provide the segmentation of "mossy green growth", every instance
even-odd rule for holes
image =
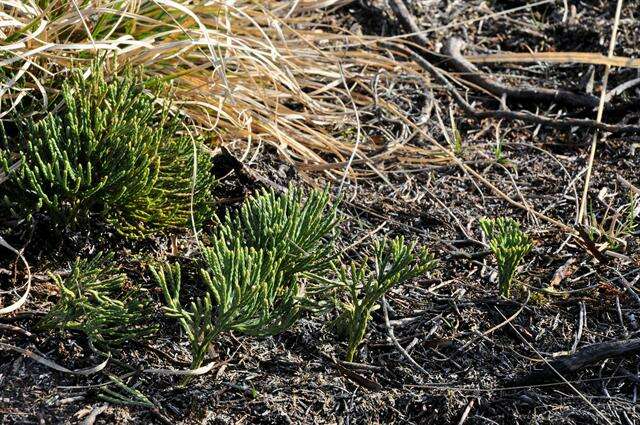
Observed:
[[[305,285],[317,275],[333,269],[335,246],[332,236],[338,222],[335,207],[330,207],[328,191],[313,190],[304,198],[301,190],[290,187],[286,194],[277,194],[272,191],[264,191],[248,199],[238,211],[228,214],[216,230],[201,247],[202,256],[199,282],[205,293],[186,306],[181,301],[182,274],[179,266],[166,264],[151,271],[162,290],[165,301],[165,310],[169,316],[177,318],[189,340],[193,357],[191,367],[196,368],[202,365],[211,343],[222,333],[233,331],[253,336],[273,335],[285,330],[295,323],[301,311],[311,297]]]
[[[296,274],[322,274],[332,268],[332,262],[335,258],[334,232],[338,223],[336,204],[330,207],[330,198],[328,190],[311,190],[306,196],[302,190],[290,185],[285,195],[278,194],[271,190],[263,189],[247,200],[236,213],[227,213],[218,231],[219,235],[228,241],[239,240],[241,245],[275,252],[282,259],[280,268],[285,273],[285,277],[291,277]]]
[[[355,354],[365,335],[372,313],[377,307],[380,300],[391,288],[404,282],[422,275],[436,267],[437,263],[433,256],[426,248],[416,249],[416,242],[406,244],[403,237],[399,237],[392,239],[382,239],[374,242],[369,254],[360,262],[352,262],[349,267],[343,266],[339,273],[339,279],[343,284],[347,297],[346,301],[339,303],[339,307],[342,312],[337,324],[348,339],[348,346],[346,356],[346,361],[353,361]]]
[[[125,274],[121,273],[113,264],[113,256],[99,254],[88,260],[79,259],[74,262],[70,275],[64,279],[58,275],[52,276],[60,291],[60,298],[38,325],[39,329],[61,329],[81,331],[95,344],[102,347],[111,347],[120,345],[129,340],[143,338],[150,335],[156,331],[156,327],[148,324],[148,317],[152,312],[151,301],[145,291],[130,284]]]
[[[499,291],[502,296],[509,297],[511,292],[512,283],[518,267],[524,256],[533,249],[533,245],[528,235],[521,230],[518,222],[512,218],[504,217],[500,217],[495,219],[480,219],[480,227],[489,240],[489,247],[496,258],[498,266]]]
[[[197,368],[201,366],[206,356],[210,345],[220,334],[233,331],[254,336],[262,336],[275,334],[286,329],[294,323],[297,318],[299,307],[297,298],[300,294],[300,289],[297,281],[285,281],[279,268],[280,262],[273,253],[240,246],[237,242],[229,248],[223,240],[217,240],[212,246],[203,249],[204,259],[200,282],[206,288],[204,296],[196,298],[190,305],[183,306],[180,299],[182,274],[179,265],[166,265],[158,269],[152,268],[152,273],[162,289],[165,300],[165,311],[169,316],[177,318],[189,340],[192,353],[192,368]]]
[[[112,225],[119,233],[131,236],[145,235],[162,229],[184,227],[190,223],[193,192],[193,213],[196,221],[207,215],[212,199],[210,191],[214,179],[210,176],[211,161],[209,155],[203,152],[201,142],[182,135],[179,117],[170,114],[169,106],[159,106],[157,94],[148,88],[140,73],[129,69],[106,80],[103,62],[97,61],[91,66],[88,78],[76,70],[62,88],[63,107],[59,113],[51,112],[39,121],[27,120],[17,122],[17,135],[11,138],[3,129],[0,144],[0,176],[3,172],[8,180],[3,183],[0,201],[15,219],[31,219],[35,216],[47,216],[56,228],[74,227],[96,218]],[[198,173],[193,173],[196,161]]]

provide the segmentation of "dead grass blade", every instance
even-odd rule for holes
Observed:
[[[29,295],[31,289],[32,277],[31,271],[28,263],[26,259],[21,252],[17,250],[5,241],[5,239],[0,236],[0,246],[1,246],[11,251],[18,256],[25,266],[27,274],[27,278],[26,287],[22,296],[15,302],[7,306],[0,309],[0,315],[7,314],[17,310],[25,303]]]
[[[596,129],[594,132],[588,162],[584,185],[581,199],[580,208],[578,212],[577,220],[578,224],[582,224],[586,211],[588,199],[588,194],[595,157],[599,133]],[[597,112],[596,122],[600,123],[602,121],[607,94],[607,88],[609,76],[611,69],[611,65],[606,65],[602,82],[602,87],[599,106]],[[613,25],[608,54],[609,58],[613,56],[615,49],[622,8],[623,4],[623,0],[618,0]]]
[[[504,53],[482,55],[464,55],[465,59],[472,63],[530,63],[541,62],[561,64],[581,64],[606,65],[614,67],[629,68],[640,68],[640,59],[617,56],[606,56],[598,53],[582,52],[540,52],[518,53],[506,52]]]
[[[108,363],[109,357],[101,363],[92,367],[81,369],[72,370],[64,367],[44,357],[34,353],[30,350],[25,349],[1,342],[0,343],[0,350],[4,350],[13,351],[23,355],[45,366],[63,373],[85,376],[94,374],[104,369]]]
[[[369,86],[379,72],[398,73],[398,63],[388,55],[375,38],[361,37],[322,24],[320,7],[336,7],[348,3],[340,0],[291,2],[280,0],[258,2],[243,0],[232,2],[217,0],[209,2],[161,0],[100,0],[89,2],[58,0],[43,9],[38,4],[0,0],[7,18],[5,32],[0,37],[0,63],[6,75],[0,102],[15,110],[26,97],[41,104],[43,112],[48,103],[57,101],[58,86],[70,67],[85,67],[91,58],[103,54],[116,55],[118,68],[126,64],[141,65],[149,76],[172,84],[173,92],[167,95],[177,110],[197,132],[207,134],[212,147],[223,144],[250,157],[265,145],[271,145],[288,163],[319,169],[330,177],[342,177],[342,167],[332,168],[333,163],[347,163],[356,147],[359,159],[378,155],[376,163],[386,160],[379,153],[383,145],[363,131],[360,138],[344,137],[358,125],[352,110],[371,111],[377,107]],[[394,150],[394,156],[427,160],[434,155],[429,148],[401,145]],[[380,167],[364,160],[364,166],[348,167],[348,178],[380,173]],[[403,64],[403,73],[417,75],[417,68],[412,64]],[[387,161],[386,167],[401,168],[410,161]],[[363,127],[375,114],[360,112]],[[370,47],[362,47],[368,39],[374,41]]]

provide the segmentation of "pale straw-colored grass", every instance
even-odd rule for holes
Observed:
[[[321,171],[335,177],[341,177],[351,157],[350,178],[442,159],[432,149],[393,142],[392,137],[370,138],[365,131],[359,144],[354,136],[357,121],[354,106],[363,111],[373,108],[375,97],[371,89],[372,82],[379,73],[397,74],[402,71],[423,79],[411,64],[395,62],[380,46],[375,38],[367,39],[321,24],[321,7],[340,6],[345,1],[253,1],[93,0],[47,0],[29,1],[0,0],[0,63],[2,67],[1,106],[0,116],[6,120],[29,98],[30,111],[56,108],[58,88],[71,68],[85,67],[92,58],[104,52],[117,56],[118,67],[127,64],[141,65],[148,76],[160,78],[172,84],[171,98],[176,108],[196,131],[208,135],[210,147],[227,144],[244,160],[250,160],[266,143],[276,148],[281,157],[308,173]],[[384,108],[392,116],[400,113],[392,104],[378,102],[376,108]],[[361,120],[366,123],[368,116],[361,112]],[[365,44],[367,48],[350,48]]]

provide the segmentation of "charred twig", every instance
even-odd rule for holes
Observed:
[[[490,110],[482,111],[478,110],[467,101],[445,75],[447,73],[430,62],[443,62],[446,58],[418,48],[405,53],[421,67],[441,83],[467,115],[478,120],[489,118],[519,121],[560,129],[568,129],[575,127],[599,130],[616,134],[640,133],[640,125],[616,124],[608,124],[589,119],[567,118],[551,118],[525,111]],[[391,0],[392,9],[403,27],[414,34],[412,39],[416,44],[423,45],[429,43],[425,36],[420,34],[420,30],[413,17],[404,4],[403,0]],[[480,76],[475,66],[466,61],[468,66],[476,71],[470,72],[470,68],[464,71],[466,77],[473,76],[476,84],[495,94],[506,95],[522,98],[530,97],[531,92],[519,92],[515,89],[510,89],[500,84],[483,80],[482,84],[478,84]],[[559,94],[567,91],[548,90],[547,92],[536,89],[528,89],[537,91],[536,98],[557,101],[565,99],[558,99]],[[583,96],[579,102],[593,106],[592,101]],[[454,59],[450,57],[448,62],[455,63]],[[574,96],[582,96],[570,92]]]
[[[412,35],[409,39],[416,44],[422,46],[428,45],[428,39],[422,34],[422,30],[417,24],[413,16],[406,6],[403,0],[390,0],[390,6],[403,29]],[[425,59],[434,62],[442,61],[444,58],[426,50],[420,50]]]
[[[338,372],[351,381],[364,388],[368,389],[372,391],[380,391],[383,389],[382,385],[359,374],[349,369],[339,362],[333,357],[323,352],[320,352],[321,356],[330,361],[330,363]]]
[[[580,238],[576,239],[580,244],[586,248],[588,252],[592,254],[599,262],[603,264],[607,263],[611,260],[605,256],[597,247],[593,241],[590,238],[586,230],[581,226],[575,226]]]
[[[20,327],[6,324],[1,324],[0,322],[0,330],[3,331],[12,332],[20,334],[25,336],[26,337],[30,337],[34,335],[30,332]]]
[[[445,53],[449,58],[442,57],[426,51],[420,51],[424,58],[433,62],[445,60],[454,69],[462,73],[464,79],[480,87],[497,96],[501,97],[505,95],[513,99],[550,102],[567,104],[573,106],[581,106],[591,108],[598,108],[599,100],[596,96],[579,94],[562,89],[528,88],[513,88],[491,80],[481,75],[482,73],[478,68],[463,57],[461,51],[463,44],[462,40],[452,37],[445,46]],[[422,33],[413,16],[404,3],[404,0],[391,0],[391,7],[404,30],[414,34],[411,38],[417,45],[428,45],[428,40]]]
[[[609,358],[629,356],[640,352],[640,338],[627,340],[602,343],[587,346],[579,350],[574,355],[566,356],[551,362],[544,368],[539,370],[535,370],[523,377],[515,380],[507,385],[511,386],[522,386],[535,385],[551,381],[558,378],[558,374],[574,373],[590,365]]]
[[[476,85],[499,97],[505,96],[512,99],[556,103],[574,106],[579,106],[593,109],[598,107],[599,99],[595,96],[575,93],[571,91],[562,89],[551,89],[535,87],[527,88],[514,88],[492,80],[482,75],[483,73],[474,65],[465,59],[461,52],[464,45],[463,41],[457,38],[450,38],[445,46],[445,52],[450,58],[451,65],[459,72],[463,73],[462,77],[467,81]]]
[[[450,93],[454,100],[465,112],[469,116],[476,119],[483,119],[487,118],[502,119],[513,121],[521,121],[534,124],[544,125],[552,128],[567,129],[574,127],[579,127],[591,129],[595,129],[616,134],[640,133],[640,125],[620,125],[603,123],[588,119],[566,118],[551,118],[539,115],[526,111],[518,111],[492,110],[482,111],[478,110],[468,102],[462,96],[445,75],[443,71],[433,65],[427,60],[419,54],[414,52],[407,52],[412,59],[426,71],[437,79],[445,88]]]
[[[630,191],[637,195],[640,195],[640,189],[627,180],[625,178],[618,174],[617,177],[617,181],[622,185],[628,189]]]
[[[416,370],[426,375],[429,373],[425,370],[422,366],[416,362],[401,344],[400,344],[395,336],[393,328],[389,322],[388,305],[386,300],[383,295],[382,302],[385,325],[387,329],[389,337],[398,350]]]

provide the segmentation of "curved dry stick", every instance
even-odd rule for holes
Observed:
[[[465,80],[478,86],[497,96],[507,96],[507,98],[530,101],[539,101],[584,107],[593,109],[598,107],[599,101],[597,97],[589,95],[575,93],[571,91],[562,89],[552,89],[532,87],[530,88],[514,88],[492,80],[483,76],[483,72],[465,58],[461,53],[464,43],[461,39],[456,38],[452,38],[446,43],[444,53],[450,56],[451,60],[449,61],[455,70],[462,73]]]
[[[58,371],[74,375],[87,376],[102,371],[107,365],[110,359],[110,356],[105,359],[102,363],[92,367],[81,369],[72,370],[58,364],[42,356],[37,354],[30,350],[21,348],[7,343],[0,342],[0,350],[13,351],[29,358],[45,366]]]
[[[422,56],[429,61],[446,61],[452,65],[454,69],[464,74],[463,78],[499,97],[506,95],[511,98],[523,100],[535,100],[568,104],[572,106],[577,105],[592,108],[598,107],[599,100],[596,96],[577,94],[570,91],[561,89],[557,90],[536,88],[524,89],[513,88],[482,77],[482,73],[478,68],[463,57],[461,51],[463,44],[460,39],[452,38],[445,47],[445,53],[451,57],[447,58],[441,57],[430,52],[421,52]],[[410,39],[419,45],[426,45],[430,42],[422,33],[415,19],[402,0],[390,0],[390,6],[402,27],[407,31],[416,34]]]
[[[407,54],[426,71],[437,79],[449,92],[457,104],[470,116],[477,119],[493,118],[497,119],[514,120],[543,125],[553,128],[562,129],[569,129],[573,127],[579,127],[599,130],[612,133],[617,135],[633,133],[640,134],[640,125],[620,125],[603,123],[588,119],[564,118],[558,119],[550,118],[532,113],[527,111],[518,111],[492,110],[482,111],[478,110],[465,100],[441,70],[433,65],[421,55],[411,51]]]
[[[32,276],[30,268],[28,263],[26,259],[22,253],[14,248],[9,244],[0,235],[0,246],[1,246],[11,251],[17,255],[25,265],[27,273],[27,279],[26,288],[24,293],[17,301],[12,304],[5,307],[0,308],[0,315],[10,313],[20,308],[26,301],[29,295],[31,288],[32,280]]]
[[[628,340],[600,343],[590,345],[582,348],[572,355],[563,357],[553,361],[549,362],[548,366],[540,370],[536,370],[519,379],[512,381],[513,386],[524,386],[543,383],[557,378],[557,373],[565,374],[576,372],[585,367],[603,360],[616,357],[625,357],[633,354],[640,353],[640,338]]]
[[[388,306],[385,296],[383,296],[381,302],[383,309],[385,325],[387,329],[389,337],[398,350],[409,362],[413,367],[423,374],[427,375],[428,373],[421,365],[417,363],[401,344],[399,342],[395,336],[394,330],[389,321]]]
[[[573,127],[596,129],[616,134],[640,133],[640,125],[620,125],[601,123],[594,120],[569,118],[559,119],[550,118],[525,111],[488,110],[484,111],[478,110],[470,104],[460,95],[455,87],[444,75],[444,71],[430,63],[447,61],[456,66],[464,73],[464,78],[497,96],[507,95],[516,98],[524,98],[542,100],[553,102],[562,102],[566,100],[562,95],[577,102],[567,102],[574,105],[579,104],[597,108],[599,101],[595,96],[580,95],[564,90],[534,89],[523,91],[490,81],[478,75],[478,69],[463,58],[463,63],[451,56],[447,58],[421,49],[415,49],[407,54],[426,71],[440,81],[450,93],[458,105],[471,117],[477,119],[493,118],[497,119],[516,120],[561,129],[569,129]],[[420,28],[402,0],[390,0],[391,8],[402,26],[407,32],[415,33],[410,39],[419,45],[428,45],[428,40],[421,32]],[[452,47],[460,49],[461,45],[456,46],[455,40]],[[463,56],[459,53],[458,59]]]

